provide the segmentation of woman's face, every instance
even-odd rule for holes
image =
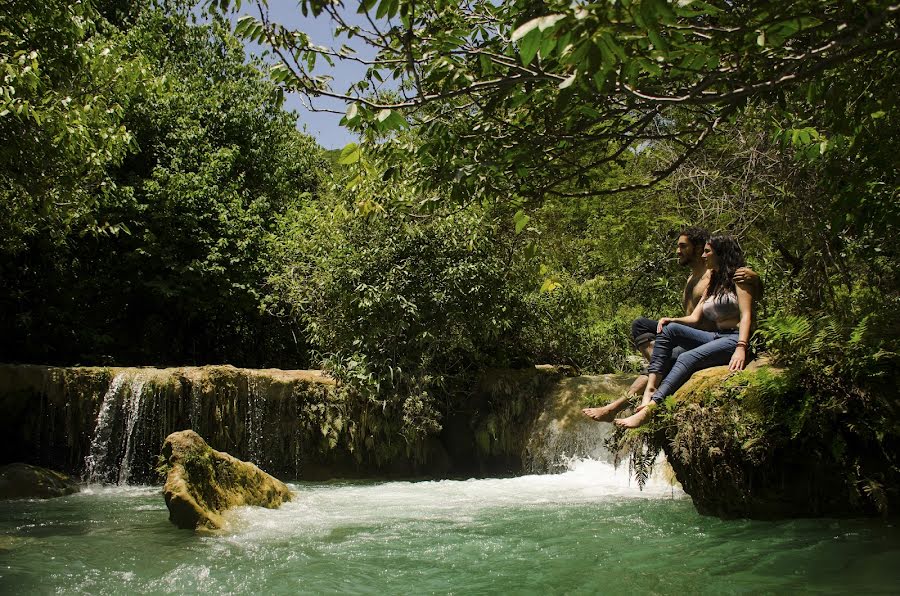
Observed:
[[[709,243],[707,243],[704,248],[702,255],[705,261],[706,267],[711,270],[718,268],[718,260],[716,255],[713,249]]]

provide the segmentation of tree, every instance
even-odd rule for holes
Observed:
[[[72,150],[42,195],[12,188],[13,205],[21,204],[22,219],[9,219],[9,226],[20,225],[17,247],[0,252],[0,267],[4,280],[0,294],[0,327],[5,338],[0,356],[8,360],[144,364],[230,362],[247,365],[302,366],[308,357],[303,336],[296,338],[289,321],[276,320],[263,311],[269,268],[266,243],[279,215],[317,197],[324,162],[314,140],[296,130],[296,115],[282,111],[278,92],[253,64],[246,64],[243,46],[220,20],[194,26],[187,9],[154,9],[144,10],[119,31],[94,14],[99,29],[115,41],[116,55],[133,57],[157,85],[140,87],[108,86],[96,89],[93,105],[116,106],[115,126],[130,143],[83,168],[74,162],[84,156]],[[20,170],[27,183],[39,168],[36,158],[60,153],[49,140],[56,125],[43,118],[28,121],[45,148],[28,138],[17,146],[30,170]],[[78,191],[68,216],[50,211],[43,217],[29,215],[40,204]],[[78,151],[88,151],[88,142],[103,140],[106,130],[84,121]],[[48,6],[48,21],[78,22],[65,6]],[[62,91],[41,88],[34,91],[36,102],[53,107]],[[94,39],[87,46],[101,55],[106,46]],[[58,117],[70,123],[72,116],[65,112]],[[88,51],[83,60],[100,60]]]
[[[772,2],[630,0],[575,3],[563,1],[452,2],[448,0],[426,3],[409,0],[365,0],[358,5],[371,27],[350,26],[339,4],[306,0],[300,9],[332,18],[336,32],[361,40],[378,50],[373,61],[362,60],[346,48],[332,49],[311,44],[307,35],[271,21],[265,1],[255,1],[255,14],[240,17],[235,31],[251,40],[269,44],[280,60],[272,69],[272,78],[311,97],[334,97],[348,101],[346,125],[365,132],[373,150],[392,154],[390,161],[403,164],[407,175],[429,189],[443,188],[447,200],[460,203],[517,194],[541,199],[549,195],[573,197],[647,188],[668,176],[708,139],[720,123],[734,117],[749,101],[762,99],[776,105],[790,89],[813,83],[824,74],[854,62],[876,71],[900,48],[896,25],[900,6],[884,0]],[[671,159],[624,186],[605,184],[604,167],[662,141],[677,148]],[[330,89],[329,77],[313,74],[317,62],[356,59],[368,63],[368,74],[345,94]],[[372,92],[374,82],[396,79],[398,98],[389,101]],[[383,139],[384,133],[409,125],[418,130],[414,141],[402,134]],[[209,4],[226,10],[233,4],[228,0],[211,0]]]
[[[21,250],[27,237],[48,236],[58,239],[67,233],[72,223],[87,218],[108,186],[106,168],[119,162],[134,145],[133,136],[122,123],[130,99],[155,80],[141,60],[125,51],[120,35],[105,22],[90,2],[16,0],[0,13],[0,71],[5,79],[0,90],[0,249]]]

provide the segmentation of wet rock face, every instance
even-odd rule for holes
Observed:
[[[563,378],[557,383],[550,387],[539,414],[528,432],[523,457],[525,470],[529,473],[559,473],[565,471],[571,458],[587,458],[613,461],[613,455],[606,450],[605,441],[612,431],[612,424],[597,422],[586,417],[582,412],[588,398],[593,397],[593,402],[608,403],[626,394],[634,378],[633,374],[623,373],[592,376],[576,376]]]
[[[73,478],[65,474],[44,468],[22,463],[15,463],[0,467],[0,499],[30,499],[35,498],[42,499],[58,497],[78,492],[79,487]]]
[[[164,495],[172,523],[180,528],[216,530],[224,528],[227,524],[221,514],[229,508],[245,505],[274,508],[291,499],[291,492],[285,484],[261,470],[253,464],[241,461],[225,453],[214,450],[194,431],[186,430],[169,434],[164,443],[161,456],[161,469],[166,472]]]

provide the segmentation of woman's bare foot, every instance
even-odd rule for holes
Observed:
[[[627,397],[622,397],[602,407],[588,408],[582,409],[582,413],[593,420],[603,422],[611,422],[616,414],[627,406],[628,401]]]
[[[641,408],[632,415],[628,417],[614,420],[614,423],[618,426],[625,428],[637,428],[646,423],[650,415],[655,408],[655,404],[650,404]]]

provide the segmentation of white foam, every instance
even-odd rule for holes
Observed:
[[[70,496],[75,498],[82,496],[122,497],[161,496],[162,492],[162,488],[158,486],[136,485],[115,485],[93,484],[87,484],[82,486],[80,491]]]
[[[230,515],[234,537],[270,539],[274,536],[326,533],[338,527],[379,525],[405,521],[442,521],[452,523],[467,523],[491,508],[600,503],[620,500],[624,498],[641,499],[684,498],[684,491],[659,478],[650,478],[642,491],[629,475],[626,465],[616,469],[609,463],[589,459],[571,461],[571,469],[564,473],[552,475],[533,475],[499,479],[482,479],[411,482],[391,482],[373,485],[294,485],[295,498],[277,510],[257,508],[239,508]]]

